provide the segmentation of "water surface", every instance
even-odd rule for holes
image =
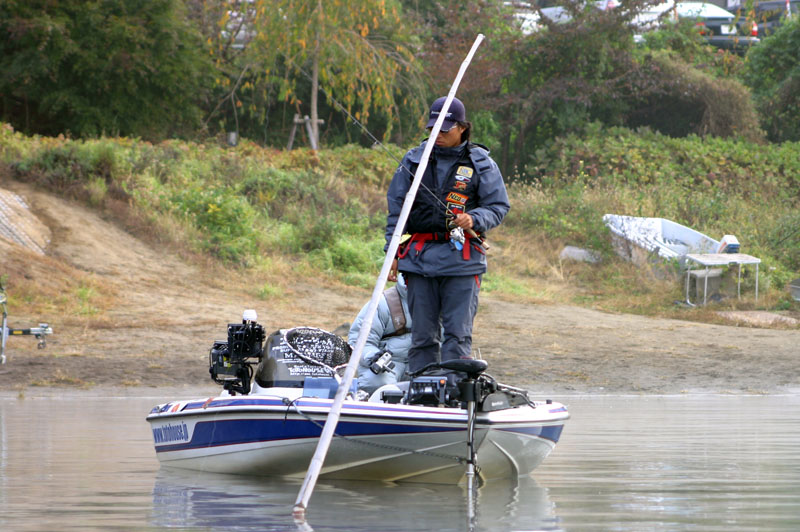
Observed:
[[[555,451],[530,478],[486,484],[478,492],[471,521],[464,487],[320,480],[310,501],[306,530],[323,531],[435,531],[623,530],[800,530],[800,396],[695,396],[661,397],[591,396],[554,398],[569,405],[572,416]],[[62,397],[34,398],[0,397],[0,530],[254,530],[272,531],[299,530],[290,515],[301,481],[208,474],[159,468],[145,416],[153,405],[174,397],[128,398],[83,397],[73,394]]]

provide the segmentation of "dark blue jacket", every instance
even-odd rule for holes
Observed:
[[[420,185],[405,230],[410,233],[447,232],[444,206],[433,198],[433,194],[454,210],[464,209],[473,217],[474,231],[484,233],[500,224],[510,207],[506,190],[501,173],[485,148],[471,143],[466,143],[454,148],[434,148],[422,181],[427,189]],[[443,276],[483,274],[486,270],[486,259],[484,250],[474,243],[466,261],[463,252],[454,248],[449,241],[427,241],[420,251],[414,243],[399,263],[399,270],[432,277]],[[388,212],[386,231],[387,247],[393,233],[404,201],[411,184],[425,147],[425,142],[414,148],[406,154],[394,175],[387,194]]]

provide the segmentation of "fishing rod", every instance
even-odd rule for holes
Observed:
[[[296,521],[305,522],[305,513],[314,488],[340,417],[341,410],[359,363],[365,345],[395,256],[399,247],[402,232],[409,215],[430,155],[433,148],[433,143],[426,143],[421,160],[405,198],[395,229],[390,241],[382,268],[375,285],[359,334],[340,384],[329,412],[318,443],[292,511]],[[484,34],[479,34],[462,64],[445,100],[440,113],[432,129],[431,136],[435,138],[440,131],[461,80],[478,47],[484,38]]]
[[[414,173],[407,167],[378,139],[371,133],[367,127],[363,124],[327,91],[319,85],[317,89],[324,93],[328,98],[342,112],[365,134],[402,168],[413,178]],[[433,197],[444,210],[446,217],[451,220],[455,219],[456,213],[445,203],[428,187],[424,183],[420,182],[420,186]],[[474,239],[477,239],[486,250],[491,246],[471,228],[463,230]],[[313,78],[302,68],[292,63],[295,68],[310,80]]]

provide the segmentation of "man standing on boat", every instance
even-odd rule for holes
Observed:
[[[471,123],[467,121],[463,103],[454,97],[438,135],[405,228],[410,237],[399,249],[388,280],[395,280],[398,271],[405,275],[410,313],[414,323],[407,370],[411,374],[430,363],[471,357],[473,320],[476,313],[481,279],[487,268],[483,234],[501,223],[510,207],[502,176],[497,165],[489,156],[488,148],[470,142]],[[428,140],[407,152],[393,177],[387,194],[388,208],[386,235],[387,249],[425,146]],[[429,132],[438,118],[446,98],[434,100],[430,110],[427,126]]]
[[[359,388],[371,393],[381,386],[396,383],[404,378],[411,341],[411,319],[407,301],[407,290],[403,276],[399,275],[395,286],[385,290],[378,304],[377,311],[364,347],[358,370],[358,384]],[[351,346],[356,344],[364,317],[370,304],[366,303],[362,308],[349,330],[348,339]]]

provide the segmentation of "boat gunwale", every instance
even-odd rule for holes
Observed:
[[[330,406],[319,402],[308,404],[298,401],[292,403],[305,409],[301,412],[282,402],[278,399],[265,399],[275,402],[271,404],[244,404],[236,405],[226,404],[206,407],[196,406],[187,409],[191,404],[204,405],[209,401],[193,400],[188,402],[176,411],[151,412],[145,419],[149,422],[158,419],[193,417],[203,417],[211,414],[258,413],[277,414],[283,416],[319,416],[323,421],[327,416]],[[465,424],[467,417],[466,409],[446,409],[413,405],[404,405],[398,408],[377,404],[367,404],[345,403],[341,416],[355,420],[373,420],[377,418],[386,421],[411,421],[428,424]],[[500,426],[504,425],[513,426],[533,425],[566,421],[570,416],[565,406],[559,403],[557,408],[538,410],[549,404],[541,403],[537,406],[523,405],[501,410],[477,413],[476,423],[482,425]],[[532,415],[520,420],[492,419],[512,411],[520,412],[527,408]],[[325,399],[321,401],[331,402],[333,400]]]

